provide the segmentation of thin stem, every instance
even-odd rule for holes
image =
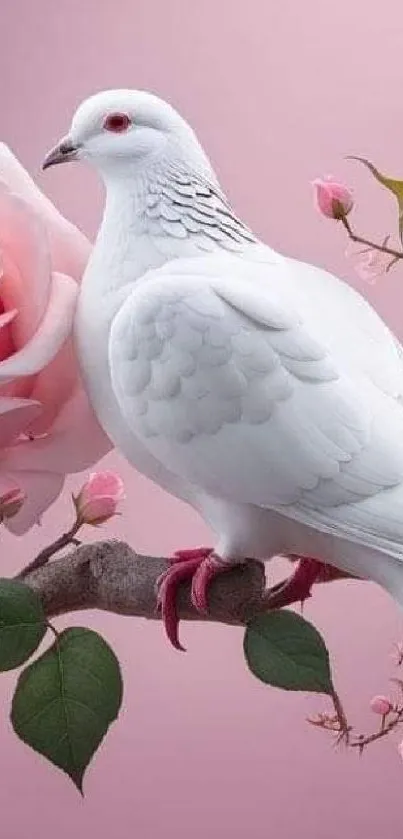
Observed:
[[[349,742],[349,734],[351,730],[351,726],[349,726],[345,712],[342,704],[340,698],[334,688],[331,695],[339,727],[339,733],[338,742],[343,740],[348,746]]]
[[[370,248],[389,255],[394,258],[395,261],[403,259],[403,251],[398,251],[385,245],[381,245],[371,241],[354,233],[346,216],[342,216],[341,221],[347,232],[350,239],[355,242],[368,246]]]
[[[51,622],[47,622],[47,625],[50,631],[54,634],[56,641],[59,641],[60,636],[60,632],[57,629]]]
[[[71,544],[76,544],[76,540],[75,537],[82,524],[77,520],[76,521],[70,530],[63,534],[49,546],[45,548],[18,574],[18,578],[23,579],[32,572],[45,565],[53,555],[65,547]]]
[[[403,707],[398,707],[394,712],[395,716],[388,724],[383,717],[382,725],[378,732],[365,736],[361,735],[356,737],[349,745],[353,748],[357,748],[362,752],[365,747],[371,743],[376,741],[386,736],[398,726],[403,720]]]

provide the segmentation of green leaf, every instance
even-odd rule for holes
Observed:
[[[112,722],[116,719],[121,705],[123,688],[120,667],[115,655],[109,646],[96,632],[83,628],[70,628],[59,634],[51,648],[24,670],[19,679],[12,703],[11,720],[15,733],[26,743],[68,774],[81,792],[84,773],[92,757]]]
[[[314,626],[292,611],[282,609],[257,616],[248,624],[244,638],[244,652],[249,669],[259,679],[267,684],[287,690],[297,690],[322,693],[333,695],[334,691],[331,676],[328,651],[322,638]]]
[[[0,671],[3,672],[18,667],[26,661],[36,649],[45,635],[47,628],[46,620],[40,598],[30,587],[18,580],[0,579]]]
[[[401,239],[403,239],[403,180],[394,179],[384,175],[369,161],[364,158],[356,156],[349,156],[348,159],[355,160],[364,164],[379,183],[380,183],[394,195],[398,203],[399,219],[399,234]]]

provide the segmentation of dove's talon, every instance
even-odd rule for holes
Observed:
[[[179,620],[177,612],[176,599],[179,586],[186,581],[192,581],[191,594],[191,602],[196,609],[201,612],[206,612],[208,608],[207,599],[207,590],[210,583],[216,575],[228,570],[229,565],[213,552],[212,548],[202,548],[177,551],[171,560],[169,568],[161,574],[157,581],[157,607],[161,612],[162,619],[168,638],[176,649],[184,651],[184,647],[180,643],[178,635]]]
[[[199,612],[208,612],[207,593],[209,585],[216,576],[228,570],[230,566],[217,555],[212,550],[200,563],[192,579],[191,596],[192,603]]]
[[[304,603],[311,595],[311,590],[312,586],[317,580],[320,574],[323,564],[316,559],[300,557],[297,567],[290,577],[269,589],[265,594],[265,603],[269,609],[280,608],[298,602]]]
[[[199,566],[200,562],[200,558],[188,559],[181,561],[175,557],[169,568],[164,572],[160,576],[157,580],[157,607],[161,612],[162,621],[167,635],[173,646],[178,650],[185,651],[179,640],[178,634],[179,620],[177,612],[176,603],[177,590],[182,582],[192,579],[193,575]]]

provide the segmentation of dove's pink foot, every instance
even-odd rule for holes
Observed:
[[[313,584],[349,578],[355,579],[352,575],[329,564],[310,557],[304,557],[294,554],[289,554],[286,558],[298,563],[294,572],[285,580],[267,590],[265,594],[265,602],[269,608],[281,608],[297,602],[303,603],[310,597]]]
[[[185,650],[179,641],[178,632],[179,622],[176,605],[176,597],[178,588],[182,582],[191,580],[191,599],[192,603],[198,611],[203,612],[207,610],[207,589],[214,577],[228,570],[229,565],[221,560],[214,552],[212,548],[200,548],[177,551],[171,561],[171,565],[157,580],[158,593],[157,598],[157,606],[161,611],[162,619],[168,638],[176,649]]]
[[[279,608],[298,602],[302,603],[311,596],[311,589],[313,584],[318,581],[322,574],[323,563],[315,559],[309,558],[297,557],[294,555],[290,555],[289,559],[299,559],[298,564],[294,572],[285,580],[274,586],[266,592],[265,601],[268,607],[272,609]]]

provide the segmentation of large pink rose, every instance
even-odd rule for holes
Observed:
[[[90,244],[80,231],[59,214],[51,202],[40,191],[7,147],[0,143],[0,493],[18,485],[26,494],[26,500],[20,512],[6,523],[10,530],[21,535],[30,528],[61,492],[66,474],[84,470],[102,457],[112,447],[98,425],[80,382],[71,339],[71,332],[78,287],[90,250]]]

